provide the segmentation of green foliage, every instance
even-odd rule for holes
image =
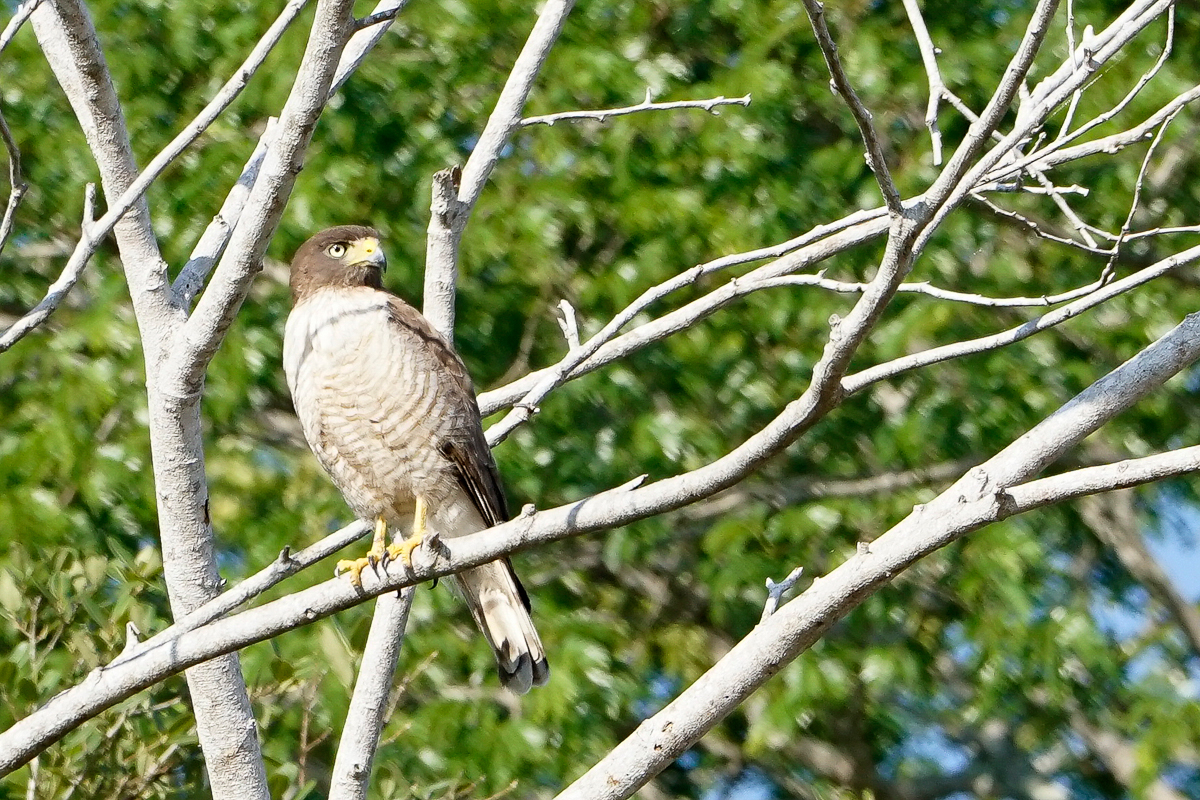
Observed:
[[[929,487],[784,505],[773,498],[805,476],[853,477],[991,455],[1197,306],[1194,273],[1154,284],[1023,345],[901,376],[853,398],[755,477],[751,499],[718,515],[674,514],[518,557],[554,671],[550,684],[518,702],[498,690],[489,653],[447,587],[419,590],[402,656],[402,685],[376,762],[373,796],[428,798],[511,796],[548,796],[591,764],[757,624],[764,580],[801,565],[818,577],[933,494]],[[457,343],[482,388],[557,361],[564,348],[551,308],[566,297],[589,333],[649,286],[706,259],[776,243],[880,201],[850,114],[833,94],[800,4],[768,1],[679,4],[603,1],[580,4],[538,81],[528,113],[628,105],[650,86],[661,100],[753,94],[750,108],[654,114],[520,131],[485,192],[464,240]],[[781,791],[812,785],[822,797],[872,788],[818,774],[800,753],[805,741],[858,748],[881,780],[920,779],[969,763],[996,769],[1074,747],[1071,712],[1136,743],[1140,787],[1170,771],[1180,792],[1198,789],[1196,768],[1180,762],[1177,742],[1200,740],[1193,654],[1164,621],[1123,642],[1097,618],[1101,605],[1143,611],[1142,592],[1072,509],[1055,509],[996,525],[922,563],[835,627],[661,779],[672,796],[694,797],[751,764]],[[263,273],[209,372],[204,403],[212,506],[223,575],[232,582],[349,521],[349,512],[299,439],[280,367],[288,256],[314,230],[340,222],[371,222],[385,233],[391,288],[412,299],[420,293],[430,175],[466,158],[532,21],[529,3],[413,3],[324,115]],[[118,261],[104,250],[49,325],[0,358],[0,675],[2,728],[120,652],[128,622],[149,634],[169,624],[159,556],[139,341]],[[747,438],[805,388],[833,314],[845,314],[853,298],[787,287],[749,295],[690,330],[560,389],[497,454],[514,505],[549,507],[646,473],[655,479],[707,464]],[[264,4],[98,0],[90,5],[143,163],[186,123],[244,57],[275,12]],[[36,303],[75,240],[84,182],[97,180],[77,125],[26,28],[0,63],[3,111],[21,146],[31,190],[17,217],[18,235],[0,259],[0,312],[13,317]],[[274,797],[323,798],[370,613],[369,604],[243,652]],[[40,756],[35,779],[40,796],[195,798],[206,790],[183,680],[175,678],[101,715]],[[312,12],[305,13],[232,109],[162,179],[148,197],[165,255],[175,269],[182,263],[288,91]],[[899,4],[826,4],[849,72],[874,115],[902,191],[920,192],[935,175],[923,122],[926,79]],[[1093,281],[1103,263],[1040,239],[998,217],[962,212],[948,221],[916,268],[915,279],[998,297],[1066,290]],[[925,3],[946,83],[979,110],[1021,36],[1030,3]],[[856,368],[1016,324],[1030,314],[953,305],[917,296],[899,298],[855,361]],[[1112,422],[1091,444],[1099,452],[1138,455],[1198,439],[1194,374]],[[1098,226],[1121,228],[1143,150],[1067,167],[1057,180],[1092,188],[1071,203]],[[1182,117],[1163,143],[1175,166],[1142,197],[1144,225],[1195,224],[1197,166]],[[1153,61],[1163,31],[1156,29],[1085,94],[1078,120],[1113,105]],[[1126,796],[1096,758],[1072,748],[1056,777],[1081,798]],[[1174,57],[1123,118],[1137,119],[1186,86],[1193,59]],[[871,275],[881,251],[871,244],[821,265],[848,281]],[[1195,486],[1174,484],[1169,495],[1141,494],[1148,530],[1165,508],[1195,504]],[[1117,265],[1121,275],[1162,255],[1165,245],[1141,241]],[[1011,196],[1005,206],[1044,219],[1055,215],[1045,197]],[[1004,730],[1011,752],[985,752],[979,735],[991,725]],[[29,767],[0,782],[0,798],[24,796]],[[1181,19],[1176,53],[1195,53],[1200,30]],[[1066,48],[1060,28],[1034,71],[1044,75]],[[941,128],[951,148],[966,124],[948,109]],[[323,568],[285,583],[276,594],[326,578]],[[1109,20],[1118,4],[1086,8],[1089,21]],[[683,302],[719,285],[715,276],[680,294]]]

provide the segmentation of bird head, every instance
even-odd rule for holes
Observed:
[[[292,261],[290,283],[294,301],[317,288],[333,286],[357,286],[382,287],[382,274],[386,269],[387,263],[378,232],[367,226],[347,225],[327,229],[313,236],[298,249]]]

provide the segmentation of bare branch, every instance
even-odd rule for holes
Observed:
[[[940,73],[936,58],[938,51],[933,42],[920,10],[917,0],[902,0],[911,25],[912,25],[929,83],[929,98],[924,122],[930,133],[932,146],[932,162],[936,167],[942,164],[942,141],[938,123],[938,110],[940,101],[946,93],[946,88]]]
[[[395,18],[407,5],[407,0],[380,0],[370,16],[355,21],[354,26],[355,31],[344,48],[330,89],[330,96],[337,92],[345,82],[354,72],[391,26]]]
[[[564,298],[559,302],[558,307],[560,313],[557,320],[562,331],[569,350],[574,350],[581,346],[577,316],[574,307]]]
[[[10,192],[3,216],[0,220],[0,253],[2,253],[12,229],[16,211],[28,188],[22,177],[20,152],[1,111],[0,114],[0,139],[3,143],[8,156]]]
[[[997,215],[1018,223],[1039,237],[1051,241],[1081,250],[1081,251],[1096,255],[1107,255],[1109,251],[1103,248],[1089,246],[1086,244],[1067,237],[1050,233],[1042,228],[1038,223],[1019,213],[1001,207],[983,195],[976,193],[971,193],[970,198],[980,203]]]
[[[983,307],[1047,307],[1086,296],[1102,287],[1105,281],[1097,281],[1064,293],[1039,297],[1018,297],[998,298],[944,289],[925,282],[905,283],[897,287],[897,293],[922,294],[933,298]],[[841,293],[863,293],[870,284],[858,282],[847,282],[825,278],[822,272],[815,275],[790,275],[751,281],[736,281],[749,291],[785,286],[812,286]]]
[[[552,126],[556,123],[562,121],[594,120],[604,124],[609,118],[649,111],[687,109],[701,109],[715,115],[720,113],[715,109],[720,106],[733,105],[748,107],[751,101],[751,95],[747,94],[738,98],[727,98],[723,96],[704,100],[693,100],[662,102],[651,102],[651,90],[647,87],[645,99],[637,105],[602,110],[562,112],[530,117],[520,120],[519,127],[526,127],[541,124]]]
[[[1007,491],[1021,510],[1038,508],[1085,496],[1124,489],[1156,481],[1200,471],[1200,446],[1192,446],[1145,457],[1125,460],[1115,463],[1083,468],[1013,486]]]
[[[209,522],[198,399],[164,387],[160,370],[171,347],[172,336],[184,315],[172,301],[166,266],[160,254],[145,200],[141,197],[113,226],[132,299],[146,362],[152,452],[165,577],[173,611],[180,615],[215,594],[219,585]],[[39,43],[76,114],[100,171],[106,198],[119,198],[136,188],[139,176],[120,104],[91,19],[81,0],[60,0],[39,5],[31,18]],[[270,797],[255,723],[237,655],[232,655],[187,671],[189,693],[215,798]],[[95,236],[95,226],[87,226],[85,240]]]
[[[39,710],[0,735],[0,774],[10,772],[78,723],[173,672],[339,611],[373,596],[482,564],[519,549],[626,523],[686,504],[737,481],[791,439],[796,427],[804,424],[803,407],[794,402],[766,427],[729,454],[701,469],[644,486],[620,487],[550,511],[536,512],[529,506],[514,520],[483,532],[454,539],[435,552],[422,551],[410,571],[393,562],[381,573],[365,573],[361,589],[338,578],[170,639],[148,642],[125,660],[94,671],[83,683],[56,696]],[[779,668],[782,659],[790,660],[852,606],[907,565],[975,528],[1022,510],[999,491],[1025,481],[1106,421],[1157,387],[1200,356],[1200,314],[1193,314],[1155,343],[1099,381],[981,467],[970,472],[927,506],[916,508],[909,518],[779,611],[733,650],[750,657],[723,661],[668,709],[690,709],[689,716],[715,711],[711,725]],[[659,731],[642,741],[655,743],[655,757],[671,761],[703,731],[693,726],[678,725],[663,746]],[[691,700],[715,689],[723,699],[716,705]],[[640,778],[619,772],[615,787]],[[629,751],[629,741],[613,753]]]
[[[15,36],[17,32],[29,18],[41,0],[24,0],[16,9],[14,14],[0,35],[0,53],[2,53]]]
[[[837,52],[837,45],[833,40],[825,21],[823,4],[817,0],[804,0],[804,5],[831,76],[833,85],[845,101],[855,120],[867,149],[866,156],[868,165],[875,175],[889,213],[899,215],[903,213],[901,198],[889,171],[881,143],[872,121],[872,116],[855,92],[841,65]]]
[[[805,235],[776,246],[724,257],[705,263],[644,292],[627,309],[638,308],[666,295],[669,286],[680,287],[688,285],[697,278],[727,267],[762,259],[787,255],[661,317],[613,339],[572,370],[567,379],[572,379],[588,373],[641,348],[686,328],[752,290],[753,282],[802,269],[877,236],[887,230],[886,210],[880,208],[857,212],[835,223],[818,226]],[[529,374],[503,387],[483,393],[478,398],[484,416],[517,402],[555,370],[559,364]],[[574,357],[569,352],[563,359]]]
[[[406,3],[406,2],[380,3],[381,8],[375,11],[369,15],[355,20],[354,27],[356,32],[378,25],[385,22],[391,23],[403,8]]]
[[[916,560],[992,522],[1026,511],[1005,490],[1038,472],[1117,413],[1162,384],[1200,355],[1200,341],[1191,341],[1186,354],[1178,351],[1188,337],[1200,335],[1200,315],[1192,314],[1168,334],[1092,386],[983,465],[969,473],[927,505],[919,506],[905,519],[781,609],[747,635],[723,659],[661,711],[639,725],[638,729],[577,781],[557,796],[557,800],[613,800],[630,797],[638,788],[675,759],[777,671],[811,646],[826,629]]]
[[[258,176],[267,151],[277,129],[277,118],[271,118],[255,149],[245,165],[234,186],[227,195],[220,210],[205,230],[173,284],[172,289],[181,307],[190,308],[204,281],[223,253]]]
[[[791,590],[803,574],[803,567],[796,567],[779,583],[768,577],[765,583],[768,593],[768,597],[766,601],[759,621],[760,625],[773,615],[779,606],[783,595]]]
[[[1063,140],[1054,142],[1025,156],[996,169],[990,177],[995,180],[1003,180],[1024,171],[1043,172],[1056,165],[1097,153],[1110,153],[1149,136],[1168,114],[1200,97],[1200,86],[1181,93],[1140,125],[1123,132],[1072,147],[1064,146],[1093,127],[1111,119],[1133,99],[1140,86],[1111,110],[1094,119]],[[1172,9],[1171,0],[1144,0],[1132,6],[1093,41],[1107,41],[1109,45],[1103,52],[1092,54],[1091,62],[1096,66],[1112,57],[1158,15]],[[1042,83],[1046,86],[1060,85],[1065,79],[1061,69]],[[1072,82],[1072,86],[1079,86],[1090,72],[1080,68],[1081,77]],[[1060,103],[1062,95],[1061,90],[1057,96]]]
[[[458,236],[454,231],[454,226],[465,220],[469,211],[458,198],[462,174],[458,166],[436,172],[432,182],[431,216],[427,231],[427,255],[424,275],[423,314],[449,341],[453,342],[457,270]]]
[[[78,279],[99,244],[132,207],[143,205],[142,198],[149,187],[176,158],[201,135],[234,100],[304,6],[307,0],[291,0],[242,65],[209,103],[150,163],[108,207],[108,212],[89,229],[85,229],[58,281],[53,284],[43,300],[0,338],[0,352],[6,350],[46,320],[57,308]],[[187,306],[211,264],[205,265],[203,255],[190,259],[172,289],[175,303],[182,307]],[[245,179],[253,180],[257,173],[256,167],[251,174],[244,172],[239,184]],[[155,277],[146,277],[147,284],[157,284]],[[211,241],[209,231],[201,241]],[[140,284],[142,279],[135,277],[134,284]],[[157,316],[167,312],[157,311],[152,314]],[[0,235],[0,248],[4,239]],[[143,314],[151,314],[147,308]]]
[[[1134,186],[1134,192],[1126,218],[1118,235],[1112,247],[1112,252],[1101,274],[1101,280],[1110,279],[1115,272],[1115,264],[1122,245],[1127,238],[1139,205],[1145,177],[1154,154],[1162,140],[1167,128],[1177,115],[1181,109],[1179,109],[1165,118],[1151,142],[1143,159]]]
[[[1112,283],[1076,301],[1016,327],[1000,333],[930,349],[875,366],[847,376],[843,381],[843,390],[848,396],[873,383],[919,367],[967,355],[984,352],[1022,340],[1036,333],[1059,324],[1122,293],[1141,285],[1180,266],[1200,259],[1200,246],[1195,246],[1160,261],[1153,265]]]
[[[85,196],[92,198],[91,202],[86,202],[81,228],[84,234],[80,244],[88,241],[90,246],[85,249],[86,255],[81,255],[79,246],[59,276],[49,287],[45,296],[36,306],[7,328],[0,337],[0,352],[6,351],[28,334],[46,321],[54,311],[58,308],[79,279],[98,243],[94,231],[101,226],[90,219],[91,213],[94,209],[95,184],[88,184],[85,190]]]
[[[1167,27],[1166,40],[1160,56],[1148,71],[1141,76],[1133,88],[1112,108],[1094,118],[1074,132],[1069,132],[1070,114],[1065,121],[1059,135],[1054,142],[1055,147],[1077,139],[1096,127],[1110,120],[1123,111],[1158,72],[1166,62],[1173,48],[1175,20],[1175,8],[1173,3],[1166,8],[1167,18]],[[1088,25],[1081,48],[1084,52],[1077,55],[1090,58],[1091,54],[1088,49],[1091,45],[1092,34]],[[1078,68],[1078,60],[1072,47],[1073,68]]]
[[[1024,130],[1015,129],[972,167],[987,140],[994,134],[1012,102],[1047,34],[1059,0],[1039,0],[1021,43],[1006,69],[997,89],[978,119],[972,123],[966,135],[926,195],[927,201],[936,211],[918,238],[916,249],[921,250],[948,213],[957,206],[988,170],[1026,135]],[[1044,116],[1057,104],[1046,104],[1043,109]],[[1032,128],[1035,123],[1029,122],[1026,127]]]
[[[351,0],[319,0],[316,16],[300,70],[279,118],[278,132],[263,161],[262,167],[212,278],[178,336],[178,343],[166,373],[173,384],[172,392],[185,396],[198,392],[205,371],[261,267],[263,254],[276,228],[313,133],[316,122],[327,101],[334,74],[352,28]]]
[[[444,204],[443,214],[435,213],[431,218],[427,243],[424,301],[424,308],[427,318],[431,313],[447,322],[446,329],[454,330],[454,298],[458,264],[458,251],[463,231],[486,182],[512,134],[521,124],[521,113],[534,83],[574,4],[574,0],[547,0],[528,38],[511,71],[485,127],[462,172],[453,201]],[[435,198],[439,191],[435,177]],[[438,281],[430,284],[432,275]]]
[[[272,144],[278,131],[278,118],[271,118],[234,187],[227,196],[221,209],[202,235],[187,262],[181,270],[172,287],[181,307],[189,309],[212,268],[223,254],[258,175],[268,147]],[[372,26],[359,25],[343,49],[329,92],[331,98],[362,62],[389,27],[390,23],[406,4],[406,0],[382,0],[371,17],[378,17]],[[260,42],[276,38],[270,30]]]
[[[184,616],[177,618],[174,624],[142,643],[143,646],[155,646],[186,630],[193,630],[223,616],[259,596],[287,578],[334,554],[338,551],[369,533],[371,528],[363,521],[356,521],[325,537],[294,555],[287,548],[270,564]]]
[[[334,763],[328,797],[332,800],[366,800],[373,760],[390,707],[389,698],[400,649],[416,587],[408,587],[396,593],[382,594],[377,600],[367,643]]]

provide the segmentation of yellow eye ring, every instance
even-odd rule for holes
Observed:
[[[327,248],[327,253],[334,258],[340,258],[344,256],[347,251],[346,245],[342,243],[335,243]]]

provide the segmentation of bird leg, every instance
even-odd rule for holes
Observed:
[[[369,566],[373,567],[377,564],[383,562],[390,553],[390,549],[386,545],[387,526],[385,520],[381,516],[376,518],[372,543],[372,547],[364,557],[353,560],[340,560],[336,566],[335,574],[339,575],[344,571],[349,573],[351,582],[354,586],[361,587],[361,574],[364,569]]]
[[[416,505],[412,530],[408,538],[399,543],[389,545],[386,549],[388,559],[399,559],[407,566],[411,566],[411,554],[422,542],[425,537],[428,508],[423,496],[417,495],[416,500]]]

